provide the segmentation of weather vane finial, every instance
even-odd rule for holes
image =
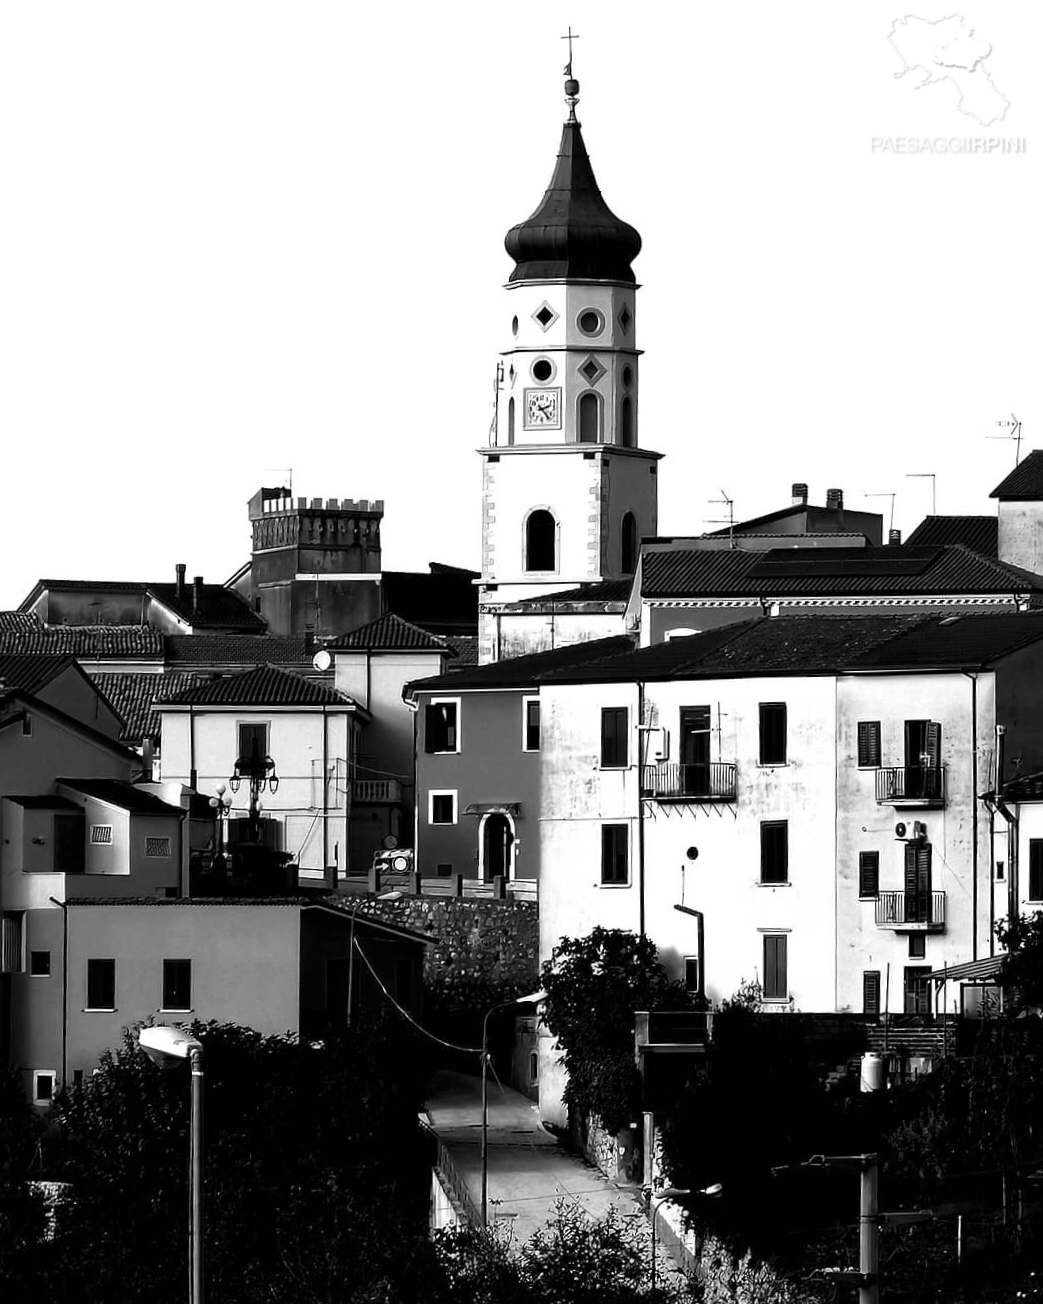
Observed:
[[[567,34],[560,38],[569,42],[569,52],[568,61],[564,69],[566,78],[565,87],[565,93],[566,101],[569,107],[569,122],[576,122],[576,105],[578,101],[580,88],[579,83],[573,76],[572,66],[573,56],[572,41],[579,38],[579,34],[572,33],[570,24]]]

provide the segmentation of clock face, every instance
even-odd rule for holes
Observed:
[[[524,392],[524,423],[526,429],[537,429],[541,428],[560,429],[561,422],[560,411],[560,388],[541,389],[527,388]]]

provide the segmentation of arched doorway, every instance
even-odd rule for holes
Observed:
[[[508,814],[500,812],[490,812],[483,817],[479,833],[482,875],[484,881],[490,881],[496,877],[511,878],[513,870],[513,855],[514,833],[513,822]]]

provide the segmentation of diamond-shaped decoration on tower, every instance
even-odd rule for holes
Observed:
[[[620,326],[624,334],[628,334],[632,319],[632,315],[627,305],[624,304],[619,313],[617,318]]]
[[[578,368],[579,373],[587,380],[589,384],[594,385],[605,373],[605,369],[597,359],[592,356],[588,356],[584,362]]]
[[[532,314],[533,318],[541,327],[545,332],[557,319],[559,315],[545,300],[538,309]]]

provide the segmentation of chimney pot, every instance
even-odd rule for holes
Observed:
[[[198,609],[202,603],[202,593],[204,580],[202,576],[195,576],[193,579],[193,606]]]
[[[901,530],[893,528],[889,530],[888,537],[888,545],[900,545],[902,541],[902,537]]]
[[[795,506],[802,506],[807,505],[808,497],[808,486],[806,483],[794,482],[791,490],[792,498],[792,504]]]
[[[839,488],[831,488],[827,490],[826,501],[827,509],[836,510],[843,510],[843,491]]]
[[[183,596],[186,572],[186,564],[180,563],[175,565],[176,583],[176,594],[179,598]]]

